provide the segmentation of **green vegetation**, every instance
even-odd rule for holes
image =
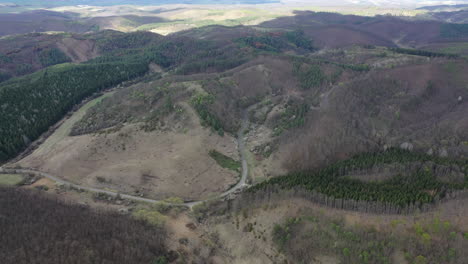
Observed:
[[[43,67],[44,66],[45,67],[62,63],[69,62],[71,61],[63,52],[56,48],[50,48],[52,49],[47,49],[40,52],[39,55],[39,59]]]
[[[296,224],[302,220],[301,218],[290,218],[286,220],[286,222],[282,225],[276,224],[274,227],[272,237],[273,237],[273,241],[277,244],[281,252],[282,251],[283,251],[286,244],[291,238],[291,231],[292,233],[291,227]]]
[[[7,80],[11,78],[11,77],[10,75],[6,73],[0,72],[0,82],[6,81]]]
[[[166,220],[166,216],[165,216],[158,211],[153,209],[137,209],[132,213],[134,217],[138,219],[143,220],[154,226],[161,227],[163,226]]]
[[[203,60],[201,55],[199,54],[200,60],[194,60],[193,62],[185,64],[178,68],[177,71],[178,74],[183,74],[183,75],[200,72],[213,70],[217,71],[221,71],[233,68],[242,64],[248,60],[242,56],[238,57],[224,56],[213,59],[206,59],[207,57]]]
[[[440,36],[446,38],[463,38],[468,37],[468,24],[442,24],[440,30]]]
[[[210,150],[209,153],[210,157],[212,157],[221,167],[225,168],[238,172],[240,172],[241,164],[239,161],[236,161],[230,157],[227,156],[215,150]]]
[[[312,41],[306,38],[303,31],[301,30],[294,30],[296,31],[292,31],[284,33],[284,35],[285,39],[297,46],[297,47],[307,49],[305,50],[313,51],[314,49],[313,44],[312,46]]]
[[[71,64],[63,64],[51,67],[33,74],[4,82],[0,86],[0,98],[2,98],[2,104],[0,108],[0,161],[10,158],[26,147],[30,141],[35,139],[57,121],[76,104],[86,97],[98,91],[143,74],[147,71],[147,64],[127,63],[91,63],[79,65]]]
[[[390,203],[402,207],[417,204],[431,203],[438,199],[443,198],[448,191],[459,189],[468,188],[468,160],[453,160],[442,158],[396,149],[391,149],[384,152],[360,154],[348,160],[338,162],[325,168],[315,172],[300,172],[274,178],[253,187],[249,190],[254,191],[266,188],[269,185],[276,185],[282,188],[288,189],[297,187],[301,187],[307,190],[321,193],[334,198],[361,201],[373,201],[385,203]],[[465,174],[465,179],[464,183],[447,183],[440,180],[428,169],[420,169],[408,175],[403,175],[399,174],[387,180],[379,182],[364,182],[346,177],[348,171],[368,169],[381,164],[406,164],[412,162],[430,162],[442,165],[456,165],[460,167]]]
[[[19,152],[57,121],[76,104],[86,97],[106,88],[147,73],[149,63],[155,63],[164,68],[175,67],[179,65],[193,65],[198,63],[199,67],[185,68],[184,73],[192,73],[205,70],[208,66],[216,70],[229,68],[243,62],[235,48],[230,52],[221,49],[212,42],[200,41],[183,38],[173,38],[161,40],[160,36],[146,32],[138,32],[130,34],[112,33],[104,32],[102,37],[97,40],[98,44],[104,55],[79,65],[73,64],[64,64],[53,66],[33,74],[4,82],[0,86],[0,97],[4,98],[0,110],[0,161],[8,159]],[[224,133],[220,121],[208,109],[208,105],[214,102],[206,96],[205,100],[194,100],[194,105],[200,115],[203,124],[212,127],[221,135]],[[53,51],[43,53],[43,64],[57,63],[63,59],[59,52]],[[24,74],[32,70],[31,66],[26,64],[17,65],[17,74]]]
[[[183,37],[162,38],[158,35],[146,32],[138,32],[127,34],[106,31],[95,36],[98,47],[104,55],[78,65],[74,64],[62,64],[53,66],[27,76],[2,82],[0,86],[0,95],[3,100],[0,109],[0,161],[7,160],[15,155],[61,118],[75,105],[94,93],[106,88],[142,75],[147,72],[149,63],[155,63],[168,71],[172,70],[180,74],[190,74],[199,72],[222,71],[236,66],[243,63],[251,56],[249,52],[241,51],[237,45],[233,44],[226,46],[210,41],[199,40]],[[225,132],[219,119],[209,109],[214,100],[208,96],[191,100],[200,117],[203,125],[211,127],[221,135]],[[48,65],[62,62],[66,59],[60,51],[56,49],[41,52],[41,60],[44,65]],[[21,75],[29,73],[33,70],[30,64],[18,64],[16,70],[16,74]],[[299,35],[288,36],[299,45],[304,45]],[[3,60],[8,59],[2,56]]]
[[[169,263],[166,257],[162,256],[159,257],[150,264],[165,264]]]
[[[161,37],[155,34],[148,32],[135,32],[126,34],[122,33],[118,33],[110,32],[113,33],[97,39],[97,45],[102,52],[107,53],[120,50],[120,51],[128,49],[133,50],[137,48],[141,48],[146,47],[152,44],[157,44]]]
[[[304,50],[313,51],[312,41],[305,37],[303,31],[299,31],[285,32],[272,32],[259,34],[251,36],[243,37],[236,40],[237,43],[242,47],[251,47],[260,50],[271,52],[278,52],[292,47],[306,49]]]
[[[413,55],[419,56],[432,57],[439,57],[456,58],[459,56],[455,54],[452,54],[437,52],[422,50],[414,49],[394,48],[390,48],[389,50],[394,52],[397,53]]]
[[[24,177],[18,174],[0,174],[0,185],[13,186],[21,184],[24,180]]]
[[[187,62],[180,66],[177,70],[177,74],[182,74],[184,75],[202,72],[224,71],[235,67],[246,62],[249,58],[248,54],[242,51],[237,47],[234,47],[230,45],[226,47],[218,47],[215,42],[203,41],[205,42],[200,42],[200,46],[197,51],[187,57]]]
[[[308,65],[303,65],[300,63],[295,63],[293,68],[293,72],[294,74],[299,80],[301,87],[302,88],[306,90],[309,89],[320,86],[327,78],[322,71],[320,67],[321,66],[316,64]]]
[[[162,67],[166,68],[177,67],[175,73],[184,75],[202,72],[217,71],[223,71],[237,66],[247,61],[246,55],[236,47],[229,46],[227,47],[221,46],[212,41],[190,39],[181,37],[177,38],[160,39],[157,35],[147,32],[136,32],[134,33],[108,36],[97,42],[106,55],[95,59],[91,62],[100,62],[131,61],[137,63],[148,63],[152,62]]]
[[[158,128],[160,121],[163,117],[167,116],[177,110],[179,114],[183,109],[175,105],[172,99],[171,90],[167,89],[167,87],[162,87],[158,92],[153,98],[154,101],[164,98],[164,102],[161,107],[155,110],[150,116],[146,118],[143,128],[146,131],[152,131]],[[146,100],[146,95],[137,93],[135,90],[132,96],[136,97],[140,97]]]
[[[11,63],[13,61],[12,58],[6,55],[0,53],[0,64],[7,63]]]
[[[16,65],[15,73],[18,75],[22,75],[27,74],[32,72],[33,70],[32,66],[29,64],[20,64]]]
[[[286,130],[291,128],[300,127],[304,125],[305,120],[305,116],[309,110],[310,106],[306,103],[301,103],[299,104],[291,102],[287,102],[285,111],[281,113],[280,118],[276,123],[274,130],[274,135],[277,136],[281,134]]]
[[[366,64],[353,64],[341,63],[321,58],[312,58],[297,56],[288,55],[294,62],[293,67],[293,71],[295,74],[299,74],[301,70],[304,70],[300,67],[304,67],[303,64],[312,65],[316,65],[321,66],[324,64],[333,65],[341,68],[345,70],[346,69],[359,72],[365,72],[370,70],[370,66]]]
[[[211,127],[213,130],[217,131],[220,136],[224,136],[224,131],[221,122],[215,115],[210,112],[209,106],[214,103],[215,99],[213,95],[205,93],[198,93],[191,97],[191,103],[197,112],[201,120],[202,125]]]

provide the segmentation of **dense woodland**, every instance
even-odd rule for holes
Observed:
[[[145,32],[137,32],[126,34],[109,34],[105,36],[101,36],[96,40],[104,55],[91,61],[92,63],[99,62],[132,61],[142,63],[155,63],[170,70],[174,70],[176,74],[181,74],[183,75],[204,72],[212,72],[221,71],[235,67],[243,63],[247,60],[247,54],[243,52],[236,46],[231,45],[225,46],[213,41],[201,40],[197,40],[192,38],[175,36],[163,37],[156,34]]]
[[[96,211],[77,205],[65,204],[55,199],[45,197],[41,194],[27,190],[8,188],[0,188],[0,255],[1,263],[8,264],[20,264],[47,263],[51,264],[74,263],[80,264],[93,263],[121,263],[164,264],[173,259],[166,249],[164,243],[167,235],[163,229],[129,217],[115,213]]]
[[[121,63],[92,63],[79,65],[69,64],[58,65],[21,78],[13,79],[0,85],[0,97],[2,101],[0,107],[0,162],[10,158],[26,147],[31,141],[37,138],[53,124],[62,118],[75,105],[79,103],[86,97],[94,93],[145,73],[147,69],[147,64]]]
[[[384,152],[360,154],[351,159],[339,162],[317,171],[292,173],[286,176],[274,178],[251,188],[251,192],[267,189],[272,186],[288,189],[300,187],[314,193],[322,194],[335,199],[359,201],[377,202],[402,207],[432,203],[444,198],[451,191],[468,188],[468,160],[453,160],[397,149],[391,149]],[[348,177],[349,172],[363,170],[384,164],[406,164],[416,162],[423,164],[420,168],[407,174],[399,173],[390,178],[379,181],[363,181]],[[465,175],[463,182],[452,182],[444,181],[437,177],[434,172],[436,165],[453,165],[460,169]]]
[[[62,63],[69,62],[71,61],[63,52],[56,48],[50,48],[52,49],[47,49],[40,52],[39,55],[39,59],[43,67],[44,66],[45,67]]]

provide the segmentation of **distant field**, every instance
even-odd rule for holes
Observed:
[[[18,174],[0,174],[0,185],[12,186],[20,184],[23,181],[24,177]]]

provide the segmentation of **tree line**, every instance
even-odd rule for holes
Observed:
[[[274,178],[252,187],[249,192],[256,192],[274,186],[280,189],[291,189],[300,188],[316,194],[325,195],[319,199],[330,199],[324,197],[329,197],[333,200],[340,199],[340,201],[373,202],[395,206],[402,208],[408,206],[432,203],[444,198],[452,191],[468,188],[468,160],[451,160],[398,149],[391,149],[384,152],[362,154],[348,160],[339,162],[317,171],[296,172],[288,175]],[[353,170],[371,168],[380,164],[420,162],[430,161],[436,164],[459,166],[465,175],[464,183],[447,182],[439,180],[430,169],[423,167],[406,175],[398,174],[389,179],[376,182],[365,182],[347,177],[348,172]]]
[[[389,48],[392,52],[404,54],[420,56],[429,57],[439,57],[454,58],[458,58],[459,56],[460,55],[454,54],[450,54],[438,52],[429,51],[416,49],[395,48]]]

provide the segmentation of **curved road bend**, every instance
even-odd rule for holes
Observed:
[[[112,191],[78,185],[47,173],[32,169],[16,169],[0,167],[0,173],[31,174],[49,179],[56,182],[56,183],[66,185],[76,189],[97,193],[101,193],[114,196],[120,195],[122,198],[141,202],[156,203],[162,202],[166,203],[162,200],[156,200]],[[245,187],[248,174],[248,167],[246,159],[245,151],[244,132],[248,125],[248,114],[247,110],[244,110],[242,118],[241,128],[238,132],[237,138],[238,148],[242,164],[242,172],[240,181],[234,186],[228,190],[214,198],[213,199],[217,199],[225,197]],[[175,206],[185,206],[191,208],[194,206],[212,199],[206,199],[208,200],[203,200],[187,202],[180,204],[168,204]]]

